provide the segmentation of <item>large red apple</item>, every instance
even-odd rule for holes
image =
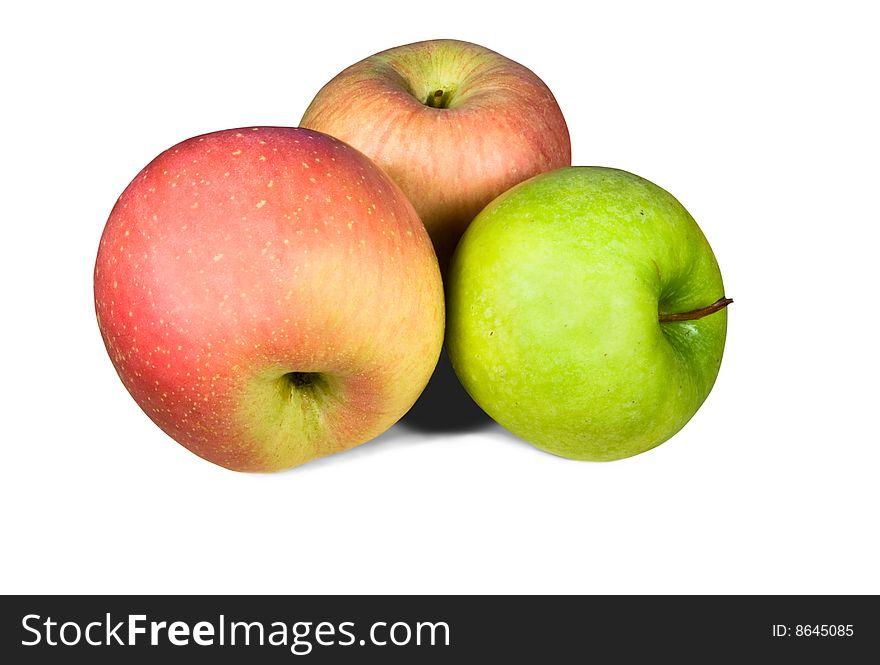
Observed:
[[[414,204],[433,240],[441,265],[445,266],[467,225],[486,204],[514,185],[536,174],[572,164],[570,140],[565,120],[552,93],[539,77],[522,65],[481,46],[454,40],[433,40],[397,47],[374,55],[345,69],[321,89],[302,117],[301,126],[332,134],[362,151],[389,173]]]
[[[217,132],[190,139],[159,155],[133,180],[114,206],[101,240],[94,275],[96,312],[102,336],[117,372],[134,399],[160,428],[197,455],[230,469],[254,471],[279,470],[365,442],[387,429],[409,409],[425,386],[439,357],[444,325],[443,296],[439,268],[428,235],[408,200],[391,180],[364,155],[335,138],[306,129],[257,127]]]

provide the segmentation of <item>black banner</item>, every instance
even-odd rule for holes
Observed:
[[[288,662],[336,663],[380,660],[384,663],[446,663],[473,658],[510,659],[514,662],[630,662],[637,657],[676,662],[731,662],[730,658],[743,658],[742,662],[863,662],[864,655],[880,653],[880,599],[874,596],[275,596],[7,596],[2,598],[2,661],[8,663],[63,663],[75,658],[91,663],[121,663],[144,656],[166,663],[215,662],[279,663]]]

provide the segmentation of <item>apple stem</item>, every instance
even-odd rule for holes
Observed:
[[[429,93],[425,102],[426,106],[434,108],[447,108],[449,100],[450,93],[441,89],[436,89],[433,93]]]
[[[723,297],[706,307],[686,312],[667,314],[660,314],[659,319],[660,323],[693,320],[702,318],[725,308],[734,301],[729,298]]]

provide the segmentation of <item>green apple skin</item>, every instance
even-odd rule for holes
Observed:
[[[534,177],[498,197],[481,212],[467,230],[453,258],[447,284],[447,347],[457,376],[478,405],[506,429],[543,450],[577,460],[610,461],[642,453],[669,439],[689,421],[709,394],[719,371],[726,337],[727,314],[724,308],[697,319],[661,323],[659,316],[690,312],[712,305],[725,295],[716,257],[695,221],[674,197],[651,182],[624,171],[595,167],[569,167]]]
[[[536,174],[571,165],[571,145],[566,121],[550,89],[536,74],[522,65],[482,46],[457,40],[440,39],[399,46],[371,56],[345,69],[321,89],[306,111],[299,125],[333,135],[363,152],[387,172],[410,199],[432,238],[441,267],[445,270],[454,249],[465,228],[486,204],[508,189]]]

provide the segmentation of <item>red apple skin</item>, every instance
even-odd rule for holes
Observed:
[[[393,48],[374,55],[345,69],[321,89],[302,117],[301,126],[332,134],[365,153],[385,170],[410,198],[433,240],[441,266],[445,266],[467,225],[486,204],[513,186],[537,174],[571,164],[571,143],[565,119],[551,91],[530,69],[479,45],[453,40],[432,40]],[[433,108],[425,103],[435,90],[449,91],[449,108]]]
[[[95,304],[100,330],[111,359],[124,385],[148,416],[171,437],[202,458],[233,470],[271,472],[361,444],[386,430],[408,410],[427,383],[440,353],[445,318],[439,267],[428,236],[414,209],[398,187],[364,155],[334,138],[301,128],[254,127],[217,132],[189,139],[159,155],[129,185],[113,208],[101,239],[94,274]],[[289,380],[291,372],[320,374],[305,388]]]

